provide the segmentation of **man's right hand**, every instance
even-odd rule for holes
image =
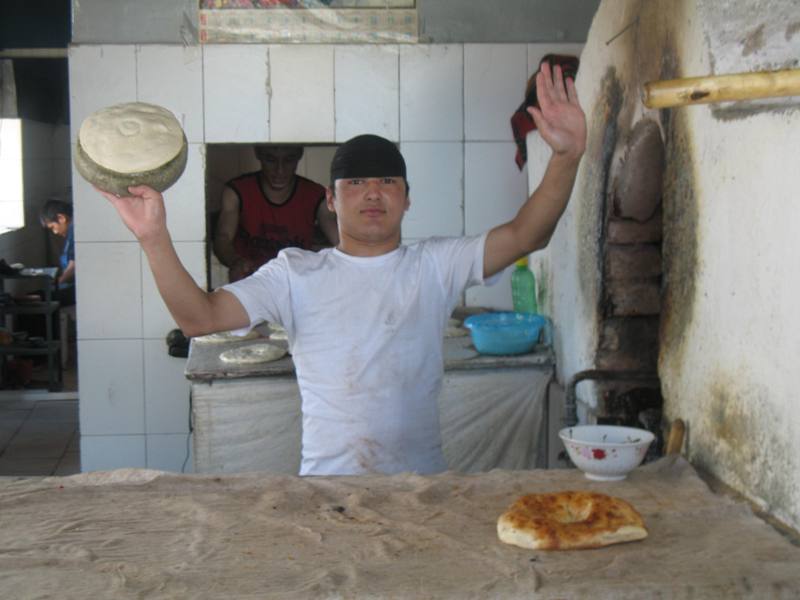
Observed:
[[[162,194],[150,187],[145,185],[128,187],[130,196],[120,196],[94,188],[111,202],[118,212],[124,223],[140,242],[144,243],[157,238],[166,232],[166,214]]]

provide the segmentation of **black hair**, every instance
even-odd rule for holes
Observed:
[[[73,211],[72,204],[64,201],[54,199],[50,199],[40,208],[40,222],[44,227],[49,223],[56,222],[58,219],[58,215],[63,215],[72,221]]]
[[[388,140],[379,136],[368,134],[354,137],[338,147],[332,160],[330,170],[330,184],[333,189],[336,179],[384,177],[390,176],[394,177],[399,176],[406,180],[406,165],[403,157],[395,144]]]

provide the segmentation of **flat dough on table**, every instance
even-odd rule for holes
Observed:
[[[228,332],[220,332],[192,338],[194,342],[205,344],[217,344],[234,342],[239,341],[247,341],[257,339],[263,337],[258,331],[252,330],[241,336]]]
[[[579,491],[564,491],[554,493],[532,494],[522,496],[498,519],[497,526],[498,537],[502,542],[528,549],[551,550],[567,550],[593,548],[643,539],[648,535],[641,515],[625,500],[599,493]]]
[[[247,364],[255,364],[274,361],[279,359],[287,354],[287,350],[272,344],[266,343],[257,343],[225,351],[220,354],[220,360],[226,363],[242,365]]]

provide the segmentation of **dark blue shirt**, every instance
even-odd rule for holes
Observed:
[[[68,227],[67,233],[63,249],[59,261],[60,267],[62,272],[66,269],[70,261],[74,261],[74,244],[73,225],[71,222]]]

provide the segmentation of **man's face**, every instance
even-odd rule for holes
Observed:
[[[268,187],[277,191],[283,190],[293,184],[296,170],[303,153],[303,147],[285,146],[255,146],[255,156],[261,163],[263,176]]]
[[[346,236],[365,243],[380,243],[400,241],[401,224],[404,214],[410,205],[405,179],[399,176],[394,177],[337,179],[333,193],[328,189],[327,200],[328,208],[336,212],[341,237]]]
[[[54,234],[61,237],[66,237],[69,225],[69,221],[65,215],[58,214],[56,221],[47,221],[44,226]]]

